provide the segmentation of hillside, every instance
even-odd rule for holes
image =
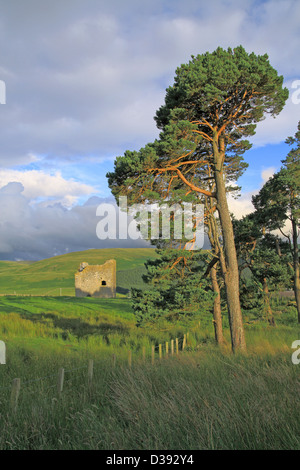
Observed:
[[[81,262],[87,262],[90,264],[102,264],[109,259],[116,259],[117,265],[117,290],[118,294],[126,294],[131,287],[143,287],[142,275],[145,271],[144,263],[148,258],[157,257],[154,249],[129,249],[119,248],[117,249],[95,249],[79,252],[70,253],[31,263],[25,262],[0,261],[0,294],[16,294],[51,295],[56,296],[63,295],[74,296],[74,275]]]

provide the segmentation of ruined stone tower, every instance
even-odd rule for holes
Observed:
[[[75,293],[76,297],[85,297],[116,298],[116,261],[112,259],[107,261],[102,265],[90,265],[87,263],[81,263],[79,268],[75,275]]]

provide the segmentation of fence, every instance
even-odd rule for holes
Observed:
[[[41,293],[24,293],[15,291],[12,293],[13,292],[7,293],[0,293],[0,297],[16,297],[14,296],[21,297],[44,297],[48,296],[55,297],[61,296],[70,297],[70,296],[74,297],[75,295],[75,289],[71,287],[67,287],[61,288],[62,287],[57,287],[55,288],[50,290],[44,291]]]
[[[22,382],[20,378],[15,378],[10,386],[4,387],[0,387],[0,390],[6,389],[10,389],[10,411],[15,414],[18,408],[19,399],[21,391],[21,386],[44,380],[50,378],[56,378],[56,383],[47,389],[55,388],[58,400],[62,395],[64,390],[65,372],[71,372],[85,369],[87,370],[86,379],[87,388],[91,388],[93,383],[94,371],[94,360],[91,358],[86,366],[79,367],[72,369],[64,369],[63,367],[59,368],[57,374],[53,374],[46,376]],[[154,365],[157,360],[161,361],[163,358],[163,352],[165,353],[164,357],[174,356],[179,354],[179,351],[184,351],[188,344],[189,332],[187,332],[183,337],[180,350],[179,345],[179,338],[172,339],[170,342],[165,342],[165,346],[163,349],[163,344],[158,344],[158,358],[155,345],[151,345],[151,364]],[[127,363],[129,368],[132,369],[132,351],[128,349]],[[117,363],[117,358],[116,354],[112,354],[112,367],[115,368]],[[142,347],[142,359],[144,363],[146,360],[146,348]]]

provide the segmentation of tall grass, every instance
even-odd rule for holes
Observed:
[[[98,362],[95,366],[95,375],[92,389],[87,388],[86,369],[69,372],[62,398],[57,400],[55,388],[50,388],[50,380],[46,385],[38,382],[24,385],[18,410],[15,416],[9,411],[8,396],[1,394],[0,433],[0,449],[75,449],[136,450],[141,449],[184,450],[207,449],[299,449],[300,415],[298,400],[300,381],[299,369],[291,364],[289,354],[276,353],[271,360],[250,354],[246,356],[234,356],[220,353],[213,346],[205,346],[202,351],[181,353],[179,357],[164,358],[153,366],[148,362],[135,361],[130,370],[124,362],[113,369],[109,361]]]
[[[130,307],[130,301],[125,299],[25,298],[5,297],[0,300],[0,338],[7,343],[7,365],[0,367],[0,449],[103,449],[107,450],[138,449],[190,450],[197,449],[299,449],[300,421],[298,399],[300,383],[300,366],[291,364],[292,342],[299,338],[300,328],[297,324],[295,310],[289,303],[275,304],[277,328],[270,327],[256,312],[249,313],[246,325],[247,354],[233,356],[231,352],[229,329],[225,328],[226,345],[220,350],[215,346],[211,314],[203,311],[200,323],[183,321],[173,326],[162,323],[155,328],[137,328]],[[186,349],[178,355],[165,357],[165,342],[178,337],[181,345],[183,336],[189,330],[189,339]],[[13,414],[10,408],[11,381],[16,377],[21,378],[21,391],[17,413]],[[58,399],[56,388],[57,373],[60,366],[66,369],[63,395]],[[95,364],[93,386],[89,388],[87,382],[87,365],[90,358]],[[164,357],[158,360],[158,344],[163,344]],[[128,368],[127,357],[129,348],[132,352],[132,368]],[[151,345],[156,349],[155,364],[151,364]],[[143,363],[142,348],[146,348],[146,359]],[[116,364],[113,368],[112,354],[116,355]]]

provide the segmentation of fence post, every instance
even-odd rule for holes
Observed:
[[[172,338],[171,343],[171,355],[174,355],[174,341]]]
[[[20,378],[15,378],[12,383],[11,398],[10,402],[11,408],[11,409],[14,413],[17,411],[18,401],[20,390],[21,383]]]
[[[0,341],[0,364],[6,364],[6,346],[4,342],[2,341]]]
[[[166,343],[166,356],[168,356],[169,349],[169,345],[167,341]]]
[[[151,362],[153,366],[155,359],[155,347],[156,346],[152,345],[152,356],[151,354],[152,358],[151,356]]]
[[[114,354],[112,354],[112,363],[114,369],[116,365],[116,355]]]
[[[182,346],[182,350],[184,350],[186,345],[186,334],[184,334],[183,342]]]
[[[62,390],[63,392],[64,378],[64,368],[60,368],[58,374],[57,386],[58,396],[61,396]]]
[[[159,359],[162,359],[162,346],[163,345],[159,344]]]
[[[179,352],[179,342],[177,337],[175,341],[176,341],[176,353],[178,356]]]
[[[94,362],[93,360],[89,360],[88,367],[88,385],[90,386],[92,385],[93,377],[93,368]]]

